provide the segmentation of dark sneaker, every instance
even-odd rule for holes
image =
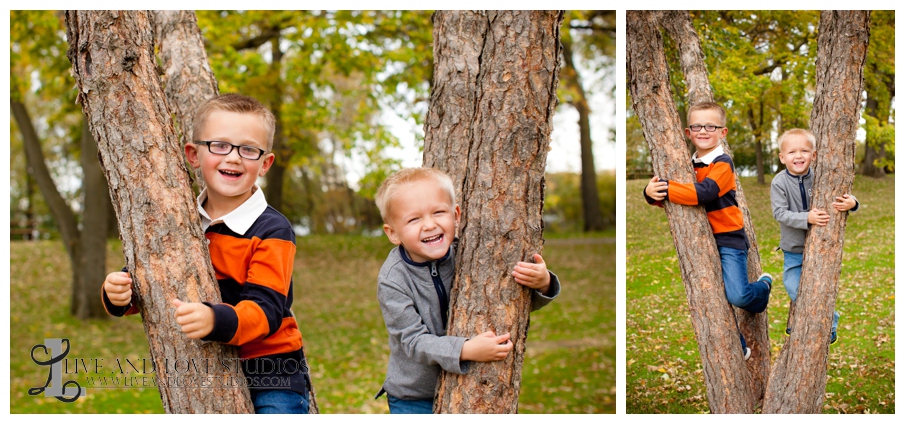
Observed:
[[[831,345],[835,344],[838,340],[837,336],[837,332],[836,330],[832,330],[831,334],[831,338],[830,345]]]
[[[750,358],[751,354],[751,350],[749,347],[745,347],[744,350],[744,360],[748,360]]]
[[[769,290],[772,290],[773,278],[771,274],[767,273],[762,273],[764,274],[761,274],[757,281],[764,281],[768,286]]]

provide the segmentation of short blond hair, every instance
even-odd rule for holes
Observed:
[[[419,168],[409,168],[403,169],[397,172],[385,179],[378,189],[375,198],[375,202],[380,212],[382,219],[386,224],[389,213],[390,201],[396,194],[399,188],[404,185],[410,183],[427,180],[436,182],[440,189],[448,194],[452,205],[456,206],[455,191],[454,186],[451,178],[445,172],[432,168],[421,167]]]
[[[718,112],[720,117],[720,125],[725,126],[726,124],[726,112],[724,108],[718,103],[710,101],[712,102],[703,102],[692,105],[688,110],[686,119],[690,123],[692,113],[697,111],[706,110],[714,110]]]
[[[258,115],[261,119],[264,127],[268,135],[267,146],[268,152],[272,149],[275,130],[275,118],[272,112],[265,106],[257,100],[248,96],[237,94],[225,94],[211,98],[198,107],[195,113],[193,125],[193,141],[197,141],[197,135],[201,133],[210,114],[214,111],[225,111],[237,113]]]
[[[808,130],[799,128],[794,128],[784,132],[778,139],[779,150],[782,154],[783,145],[788,136],[797,135],[805,136],[809,142],[812,150],[816,150],[816,138],[813,133]]]

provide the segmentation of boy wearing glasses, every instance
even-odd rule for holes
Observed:
[[[685,134],[697,148],[692,161],[696,176],[696,183],[682,183],[660,179],[655,175],[644,189],[644,196],[649,204],[661,206],[664,200],[683,205],[699,205],[704,206],[719,251],[726,296],[730,304],[752,313],[760,313],[766,309],[772,287],[772,275],[763,273],[757,281],[749,283],[747,276],[747,251],[749,246],[744,227],[743,216],[735,196],[736,183],[732,160],[722,149],[720,142],[727,134],[725,111],[718,103],[704,102],[692,106],[688,112],[689,127],[685,129]],[[750,358],[750,349],[746,344],[744,337],[739,332],[744,359]]]
[[[308,413],[307,370],[302,349],[302,337],[291,309],[293,297],[292,282],[293,263],[296,251],[294,231],[286,218],[267,204],[262,191],[256,184],[257,178],[264,176],[275,160],[271,152],[275,123],[274,115],[259,102],[247,96],[230,94],[213,98],[197,109],[193,131],[195,141],[185,144],[185,156],[193,168],[200,168],[206,187],[198,196],[198,209],[223,301],[219,304],[173,301],[177,322],[188,338],[219,342],[237,346],[256,413]],[[139,312],[132,298],[131,279],[126,271],[108,274],[103,286],[104,305],[110,315],[121,316]]]

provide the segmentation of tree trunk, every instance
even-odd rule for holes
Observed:
[[[698,35],[694,30],[691,18],[687,11],[666,11],[660,18],[660,22],[674,40],[677,40],[681,52],[680,62],[688,89],[687,103],[691,104],[714,100]],[[740,329],[752,351],[751,358],[745,362],[749,372],[750,381],[757,403],[761,403],[770,369],[770,348],[768,312],[753,314],[733,306],[733,310]],[[736,199],[744,217],[745,230],[750,246],[748,250],[748,277],[751,282],[757,280],[762,272],[756,234],[740,179],[736,174]],[[725,139],[720,142],[725,152],[731,156],[731,149]]]
[[[43,197],[60,230],[63,241],[72,264],[72,271],[76,270],[79,241],[79,233],[76,216],[57,189],[45,161],[39,138],[26,108],[23,103],[10,99],[10,105],[12,114],[22,135],[27,165],[30,173],[36,182]],[[75,273],[73,273],[73,281],[75,281]]]
[[[556,106],[556,89],[559,70],[559,41],[563,12],[526,11],[450,12],[438,11],[433,15],[435,64],[430,107],[426,118],[424,166],[441,168],[453,177],[463,213],[457,257],[456,281],[452,290],[448,334],[469,337],[486,330],[511,334],[514,348],[504,361],[472,364],[467,375],[441,374],[434,410],[441,413],[515,413],[517,409],[531,298],[531,292],[513,281],[510,269],[518,261],[528,260],[542,249],[543,177],[553,114]]]
[[[35,180],[58,226],[71,264],[70,271],[71,290],[70,295],[70,313],[76,314],[84,298],[80,296],[80,291],[84,285],[80,277],[81,251],[82,244],[80,238],[82,234],[78,227],[76,216],[58,190],[47,166],[37,133],[24,104],[11,99],[11,111],[23,137],[23,141],[28,171]]]
[[[863,69],[868,45],[870,16],[868,11],[823,11],[818,30],[818,54],[816,68],[816,92],[811,117],[811,127],[817,140],[812,205],[829,213],[831,217],[827,226],[814,226],[809,230],[805,248],[800,288],[795,310],[790,320],[793,331],[780,353],[769,382],[764,407],[765,413],[820,413],[826,387],[827,359],[832,319],[838,287],[847,214],[838,212],[832,206],[835,197],[851,191],[854,175],[854,163],[862,87]]]
[[[81,163],[84,175],[82,183],[84,194],[82,221],[82,228],[80,232],[78,261],[72,265],[77,270],[73,283],[71,313],[79,319],[94,318],[107,318],[107,314],[99,292],[99,285],[104,281],[106,274],[106,258],[110,203],[106,182],[98,160],[97,146],[85,122],[81,132]]]
[[[285,143],[282,119],[282,99],[283,91],[281,77],[281,69],[283,53],[280,46],[280,36],[271,39],[272,60],[271,65],[272,81],[274,85],[272,89],[273,97],[270,101],[271,110],[275,118],[275,129],[272,150],[277,156],[266,177],[265,193],[269,204],[278,210],[282,209],[283,190],[287,166],[292,156],[291,148]]]
[[[863,175],[874,178],[881,178],[886,176],[884,167],[875,165],[875,161],[885,157],[885,145],[874,146],[869,141],[865,143],[865,154],[860,172]],[[878,119],[881,125],[887,124],[888,116],[881,119],[878,113],[878,102],[876,97],[872,96],[871,90],[867,90],[867,96],[865,104],[865,111],[868,115]]]
[[[236,361],[227,361],[237,356],[220,343],[204,343],[186,338],[175,321],[171,301],[177,298],[190,302],[206,301],[219,302],[220,298],[202,231],[187,172],[181,158],[181,148],[156,74],[151,17],[145,12],[89,11],[67,11],[66,16],[69,56],[79,91],[78,98],[97,142],[101,160],[120,225],[124,254],[134,282],[133,296],[140,309],[158,379],[165,382],[175,377],[223,381],[242,377]],[[214,384],[209,387],[161,384],[159,388],[165,411],[172,413],[245,413],[254,411],[246,388]],[[224,371],[222,367],[174,368],[178,361],[220,364],[221,359],[236,366]]]
[[[593,154],[589,120],[590,110],[587,99],[578,71],[574,64],[572,55],[571,42],[567,40],[562,41],[563,56],[565,63],[562,74],[564,84],[570,86],[574,92],[575,98],[571,103],[579,115],[579,129],[581,153],[581,186],[582,206],[584,222],[584,231],[602,231],[605,226],[600,207],[597,185],[596,171]]]
[[[746,413],[754,411],[756,400],[739,344],[733,312],[726,300],[716,243],[702,207],[687,207],[665,202],[664,204],[678,256],[702,363],[711,411],[717,413]],[[627,70],[633,106],[649,144],[655,173],[662,178],[685,182],[695,181],[680,123],[668,82],[668,69],[655,13],[629,11],[627,15]],[[701,101],[701,94],[694,101]]]
[[[201,104],[219,93],[217,82],[208,61],[201,32],[194,11],[160,10],[154,12],[155,30],[164,77],[162,81],[169,108],[173,112],[182,144],[193,141],[193,134],[194,113]],[[194,180],[200,191],[205,186],[199,167],[194,174]]]

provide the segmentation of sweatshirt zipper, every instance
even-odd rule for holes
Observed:
[[[430,263],[430,272],[435,289],[437,293],[440,308],[443,327],[445,331],[447,326],[448,316],[449,301],[443,281],[439,275],[436,264],[436,261]]]
[[[807,211],[809,210],[808,206],[808,202],[805,188],[803,182],[803,180],[804,176],[798,176],[799,187],[800,191],[801,199],[802,199],[803,211]]]

